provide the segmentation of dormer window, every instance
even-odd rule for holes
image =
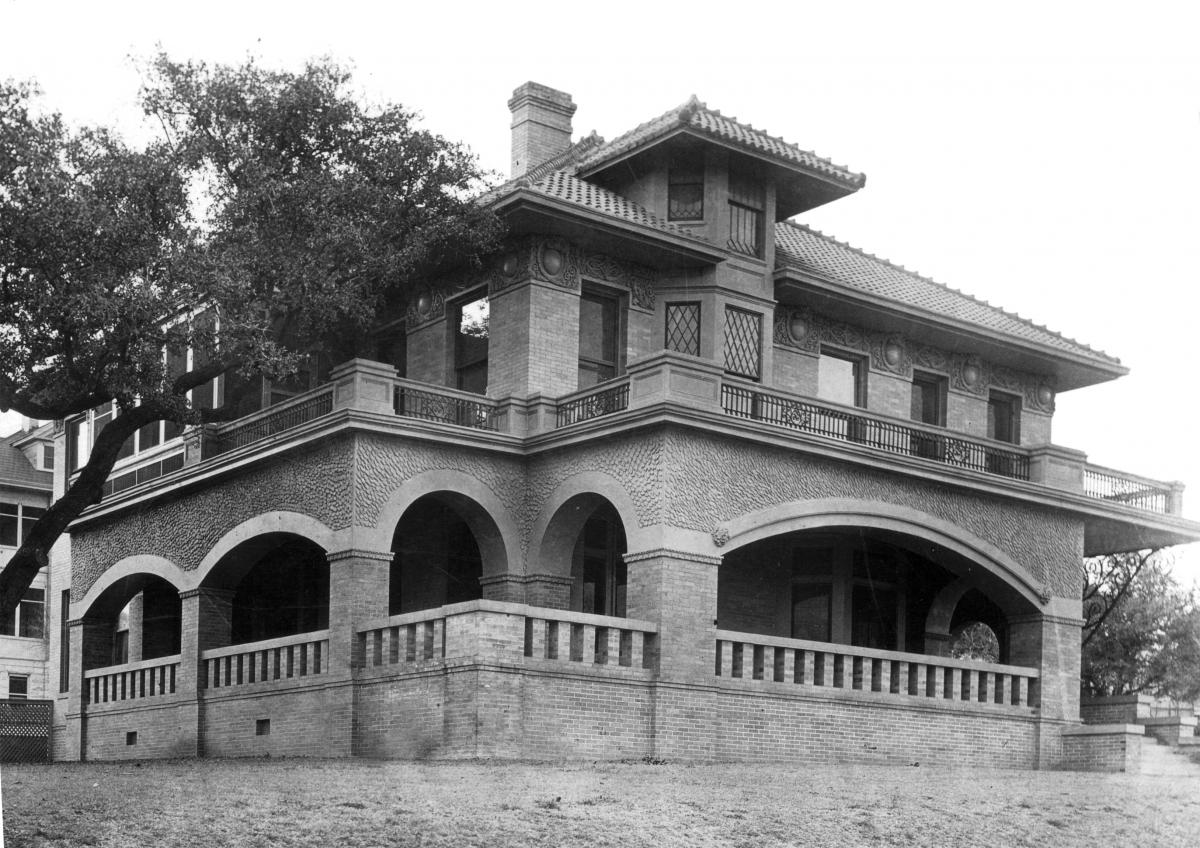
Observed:
[[[730,249],[755,257],[761,257],[763,242],[763,226],[765,203],[765,194],[762,182],[745,174],[732,169],[729,178],[729,202],[730,220],[728,245]]]
[[[704,216],[704,166],[702,156],[695,154],[678,156],[673,159],[669,169],[668,180],[668,219],[674,221],[701,221]]]

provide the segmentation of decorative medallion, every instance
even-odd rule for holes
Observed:
[[[571,243],[565,239],[553,238],[541,242],[535,247],[532,271],[535,278],[569,289],[577,290],[580,285],[579,268],[575,249]]]
[[[1055,407],[1055,392],[1053,386],[1049,381],[1043,380],[1039,381],[1035,379],[1027,383],[1025,398],[1028,405],[1041,411],[1053,414]]]
[[[911,375],[912,364],[907,351],[907,346],[902,336],[891,334],[876,333],[871,336],[870,352],[872,368],[905,376]]]
[[[987,386],[984,376],[984,367],[981,358],[976,355],[955,355],[953,359],[952,378],[951,383],[954,388],[974,394],[981,395],[986,394]]]

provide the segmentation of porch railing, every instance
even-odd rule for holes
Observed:
[[[958,660],[951,658],[865,648],[718,630],[715,657],[715,675],[725,680],[764,681],[851,691],[858,691],[924,698],[937,701],[988,704],[1007,707],[1032,707],[1037,705],[1039,671],[1033,668]]]
[[[562,427],[625,410],[629,402],[629,386],[628,377],[616,381],[608,381],[590,389],[585,393],[578,393],[558,402],[557,409],[556,427]]]
[[[441,608],[429,611],[405,614],[391,617],[386,626],[376,627],[359,632],[354,662],[356,666],[406,665],[411,666],[427,662],[444,660],[446,654],[445,637],[445,616]]]
[[[1090,497],[1162,514],[1172,514],[1174,510],[1172,502],[1173,487],[1169,484],[1089,464],[1084,466],[1084,493]]]
[[[184,452],[180,452],[145,464],[124,472],[113,475],[103,485],[103,495],[109,496],[126,490],[142,483],[150,481],[174,472],[184,467]]]
[[[395,413],[400,416],[451,424],[496,432],[498,414],[496,401],[474,395],[441,388],[426,384],[396,380],[393,398]]]
[[[910,456],[1020,480],[1030,480],[1030,460],[1027,454],[883,419],[855,414],[836,408],[797,400],[781,395],[723,382],[721,389],[721,401],[724,412],[729,415],[778,425],[829,438],[856,443],[891,453]]]
[[[177,676],[181,658],[179,654],[165,657],[84,671],[84,690],[88,704],[98,704],[155,698],[176,693]]]
[[[328,631],[316,631],[275,639],[202,651],[200,686],[209,690],[236,686],[312,677],[328,672]]]
[[[658,628],[653,623],[620,618],[546,609],[532,608],[525,618],[524,656],[528,658],[580,664],[584,666],[595,665],[621,666],[638,669],[654,667]]]
[[[209,458],[261,440],[311,421],[332,411],[334,386],[330,384],[318,389],[215,429],[204,439],[203,456]]]

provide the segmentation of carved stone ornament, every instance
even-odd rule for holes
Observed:
[[[912,363],[907,351],[907,346],[904,339],[900,335],[878,333],[871,336],[870,352],[872,368],[883,371],[906,376],[911,375]]]
[[[1035,379],[1026,383],[1025,400],[1027,405],[1040,411],[1052,414],[1055,410],[1055,393],[1053,385],[1048,381]]]
[[[441,287],[429,287],[420,293],[416,299],[409,304],[406,316],[409,329],[443,317],[445,308],[446,293]]]
[[[715,547],[722,547],[730,540],[730,534],[728,528],[724,526],[717,526],[712,530],[711,534]]]
[[[539,242],[535,248],[532,269],[534,278],[555,284],[567,289],[578,290],[580,286],[580,271],[576,248],[566,239],[552,238]]]
[[[633,306],[650,311],[654,308],[656,297],[654,289],[654,273],[650,268],[633,263],[623,261],[605,254],[586,252],[582,254],[582,274],[588,277],[629,287]]]
[[[980,395],[986,394],[987,386],[983,362],[980,357],[973,355],[968,356],[957,355],[953,357],[952,384],[954,388],[973,394]]]
[[[813,317],[807,309],[789,307],[780,305],[776,308],[774,320],[774,339],[775,343],[790,347],[803,349],[811,343],[815,334]]]
[[[59,436],[65,431],[66,423],[64,419],[55,419],[53,422],[53,432],[55,436]]]
[[[913,364],[917,367],[942,372],[950,371],[950,362],[946,352],[940,349],[918,344],[909,344],[909,353]]]

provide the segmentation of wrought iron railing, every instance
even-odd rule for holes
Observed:
[[[730,201],[729,206],[730,223],[728,245],[730,249],[755,257],[761,257],[762,249],[762,231],[763,213],[758,210]]]
[[[562,427],[621,411],[628,407],[629,393],[629,385],[627,379],[615,385],[601,384],[600,388],[588,394],[559,403],[557,410],[557,426]]]
[[[856,443],[891,453],[915,457],[1021,480],[1029,480],[1029,457],[1022,453],[880,419],[858,415],[835,408],[809,403],[734,385],[722,384],[722,405],[726,414],[779,425],[825,437]]]
[[[497,410],[494,402],[483,398],[467,398],[436,390],[420,389],[404,384],[394,387],[394,408],[397,415],[429,421],[433,421],[491,431],[497,431]]]
[[[203,449],[204,458],[215,456],[258,441],[301,425],[331,412],[333,404],[333,386],[329,385],[316,394],[302,396],[256,414],[248,420],[233,422],[214,431],[206,437]]]
[[[1084,469],[1084,493],[1090,497],[1162,514],[1172,514],[1172,487],[1165,483],[1122,473],[1114,470],[1097,466],[1087,465]]]

